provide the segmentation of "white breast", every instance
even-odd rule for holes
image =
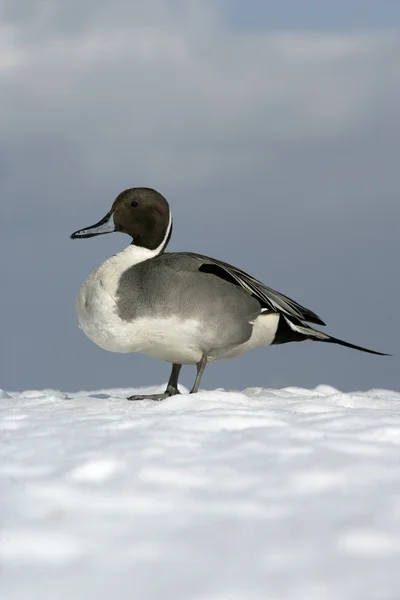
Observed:
[[[184,364],[194,364],[201,359],[202,353],[197,342],[202,338],[202,329],[197,321],[193,320],[180,321],[177,317],[161,318],[143,318],[128,322],[121,319],[116,311],[115,295],[109,285],[111,280],[103,279],[102,273],[97,270],[89,276],[81,288],[77,302],[77,311],[79,324],[86,334],[94,343],[107,350],[120,353],[139,352],[169,362]]]
[[[124,333],[123,323],[117,314],[116,305],[118,283],[122,272],[137,262],[135,258],[135,247],[129,245],[127,249],[113,256],[90,274],[81,287],[78,294],[76,307],[79,325],[88,337],[95,343],[105,349],[117,352],[128,352],[132,351]]]
[[[130,352],[140,352],[163,360],[185,364],[193,364],[199,361],[202,355],[199,342],[202,337],[202,328],[197,320],[188,320],[182,321],[175,317],[148,319],[137,319],[131,322],[124,321],[119,317],[116,304],[119,281],[122,273],[129,267],[156,256],[160,250],[150,250],[131,245],[123,251],[113,256],[91,273],[79,290],[76,306],[79,326],[94,343],[109,351],[125,353]]]

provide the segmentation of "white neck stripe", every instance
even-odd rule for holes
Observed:
[[[160,254],[166,245],[172,228],[172,218],[171,209],[169,212],[169,222],[167,228],[166,233],[160,245],[154,250],[151,252],[154,252],[154,256]]]

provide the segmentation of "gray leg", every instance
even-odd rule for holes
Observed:
[[[190,392],[191,394],[197,392],[199,387],[200,381],[204,372],[205,368],[207,364],[207,355],[204,354],[201,359],[199,363],[197,363],[197,375],[193,386]]]
[[[160,401],[173,395],[180,394],[178,390],[178,379],[179,375],[182,365],[178,364],[173,364],[171,374],[165,392],[160,394],[146,395],[135,395],[128,398],[128,400],[133,401],[141,400],[146,399],[151,399],[156,401]]]

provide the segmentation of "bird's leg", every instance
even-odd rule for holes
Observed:
[[[204,372],[207,362],[207,356],[208,355],[204,354],[201,359],[196,365],[197,369],[197,375],[193,386],[190,392],[191,394],[197,392],[199,387],[200,381]]]
[[[172,396],[173,395],[180,394],[179,390],[178,389],[178,380],[180,372],[182,365],[180,364],[173,364],[171,374],[167,385],[166,392],[167,393]]]
[[[132,401],[136,401],[146,399],[150,399],[156,401],[160,401],[169,397],[180,393],[178,389],[178,379],[182,364],[173,364],[171,374],[165,392],[160,394],[144,395],[135,395],[128,398],[128,400]]]

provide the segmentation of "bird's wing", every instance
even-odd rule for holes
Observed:
[[[185,253],[198,261],[199,265],[198,270],[201,272],[209,273],[241,287],[249,294],[257,299],[260,303],[262,307],[272,311],[282,313],[290,317],[295,317],[300,320],[321,325],[326,325],[314,312],[302,306],[288,297],[272,289],[245,272],[225,262],[195,253]]]

